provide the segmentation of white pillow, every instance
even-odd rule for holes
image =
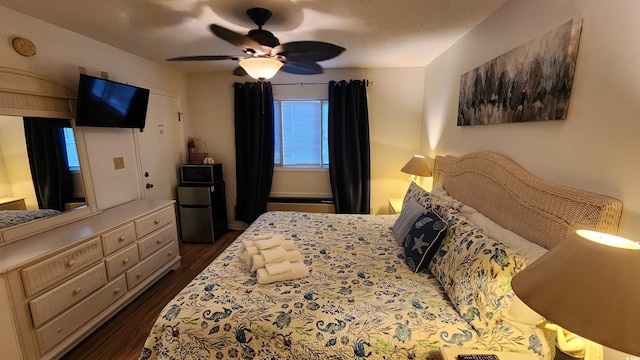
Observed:
[[[499,241],[511,248],[527,259],[529,264],[545,254],[548,250],[536,244],[531,242],[520,236],[504,228],[479,212],[476,212],[468,216],[469,220],[482,228],[490,237]]]
[[[396,220],[392,228],[392,231],[399,245],[403,245],[404,242],[411,228],[418,217],[427,211],[427,210],[417,203],[419,202],[412,198],[405,202],[403,206],[402,211]]]
[[[449,196],[448,195],[446,191],[443,187],[442,183],[438,182],[434,184],[430,193],[441,197]]]

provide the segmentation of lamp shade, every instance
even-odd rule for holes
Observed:
[[[570,237],[513,277],[511,285],[517,296],[531,308],[550,321],[584,338],[608,347],[636,355],[640,355],[640,252],[638,244],[625,239],[589,231],[579,231],[582,237],[575,235]],[[633,246],[620,245],[625,240]]]
[[[404,166],[401,171],[405,173],[418,176],[426,177],[433,176],[429,168],[427,161],[425,157],[420,155],[414,155]]]
[[[273,59],[269,58],[255,57],[247,58],[240,61],[239,64],[247,73],[251,77],[258,80],[262,80],[269,79],[276,75],[279,69],[283,66],[283,62]]]

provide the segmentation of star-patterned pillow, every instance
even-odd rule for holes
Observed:
[[[446,232],[447,227],[446,222],[441,219],[438,214],[432,211],[428,211],[417,218],[405,239],[404,246],[406,261],[411,270],[417,273],[427,268],[432,257],[438,248],[442,239]]]

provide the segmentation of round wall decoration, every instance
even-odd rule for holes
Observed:
[[[19,54],[26,57],[32,56],[36,54],[36,47],[34,43],[28,39],[21,37],[14,37],[11,42],[13,49]]]

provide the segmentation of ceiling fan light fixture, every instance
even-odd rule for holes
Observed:
[[[261,81],[272,78],[284,64],[282,62],[271,58],[256,57],[254,58],[250,58],[242,59],[239,64],[247,73],[247,74],[253,78]]]

